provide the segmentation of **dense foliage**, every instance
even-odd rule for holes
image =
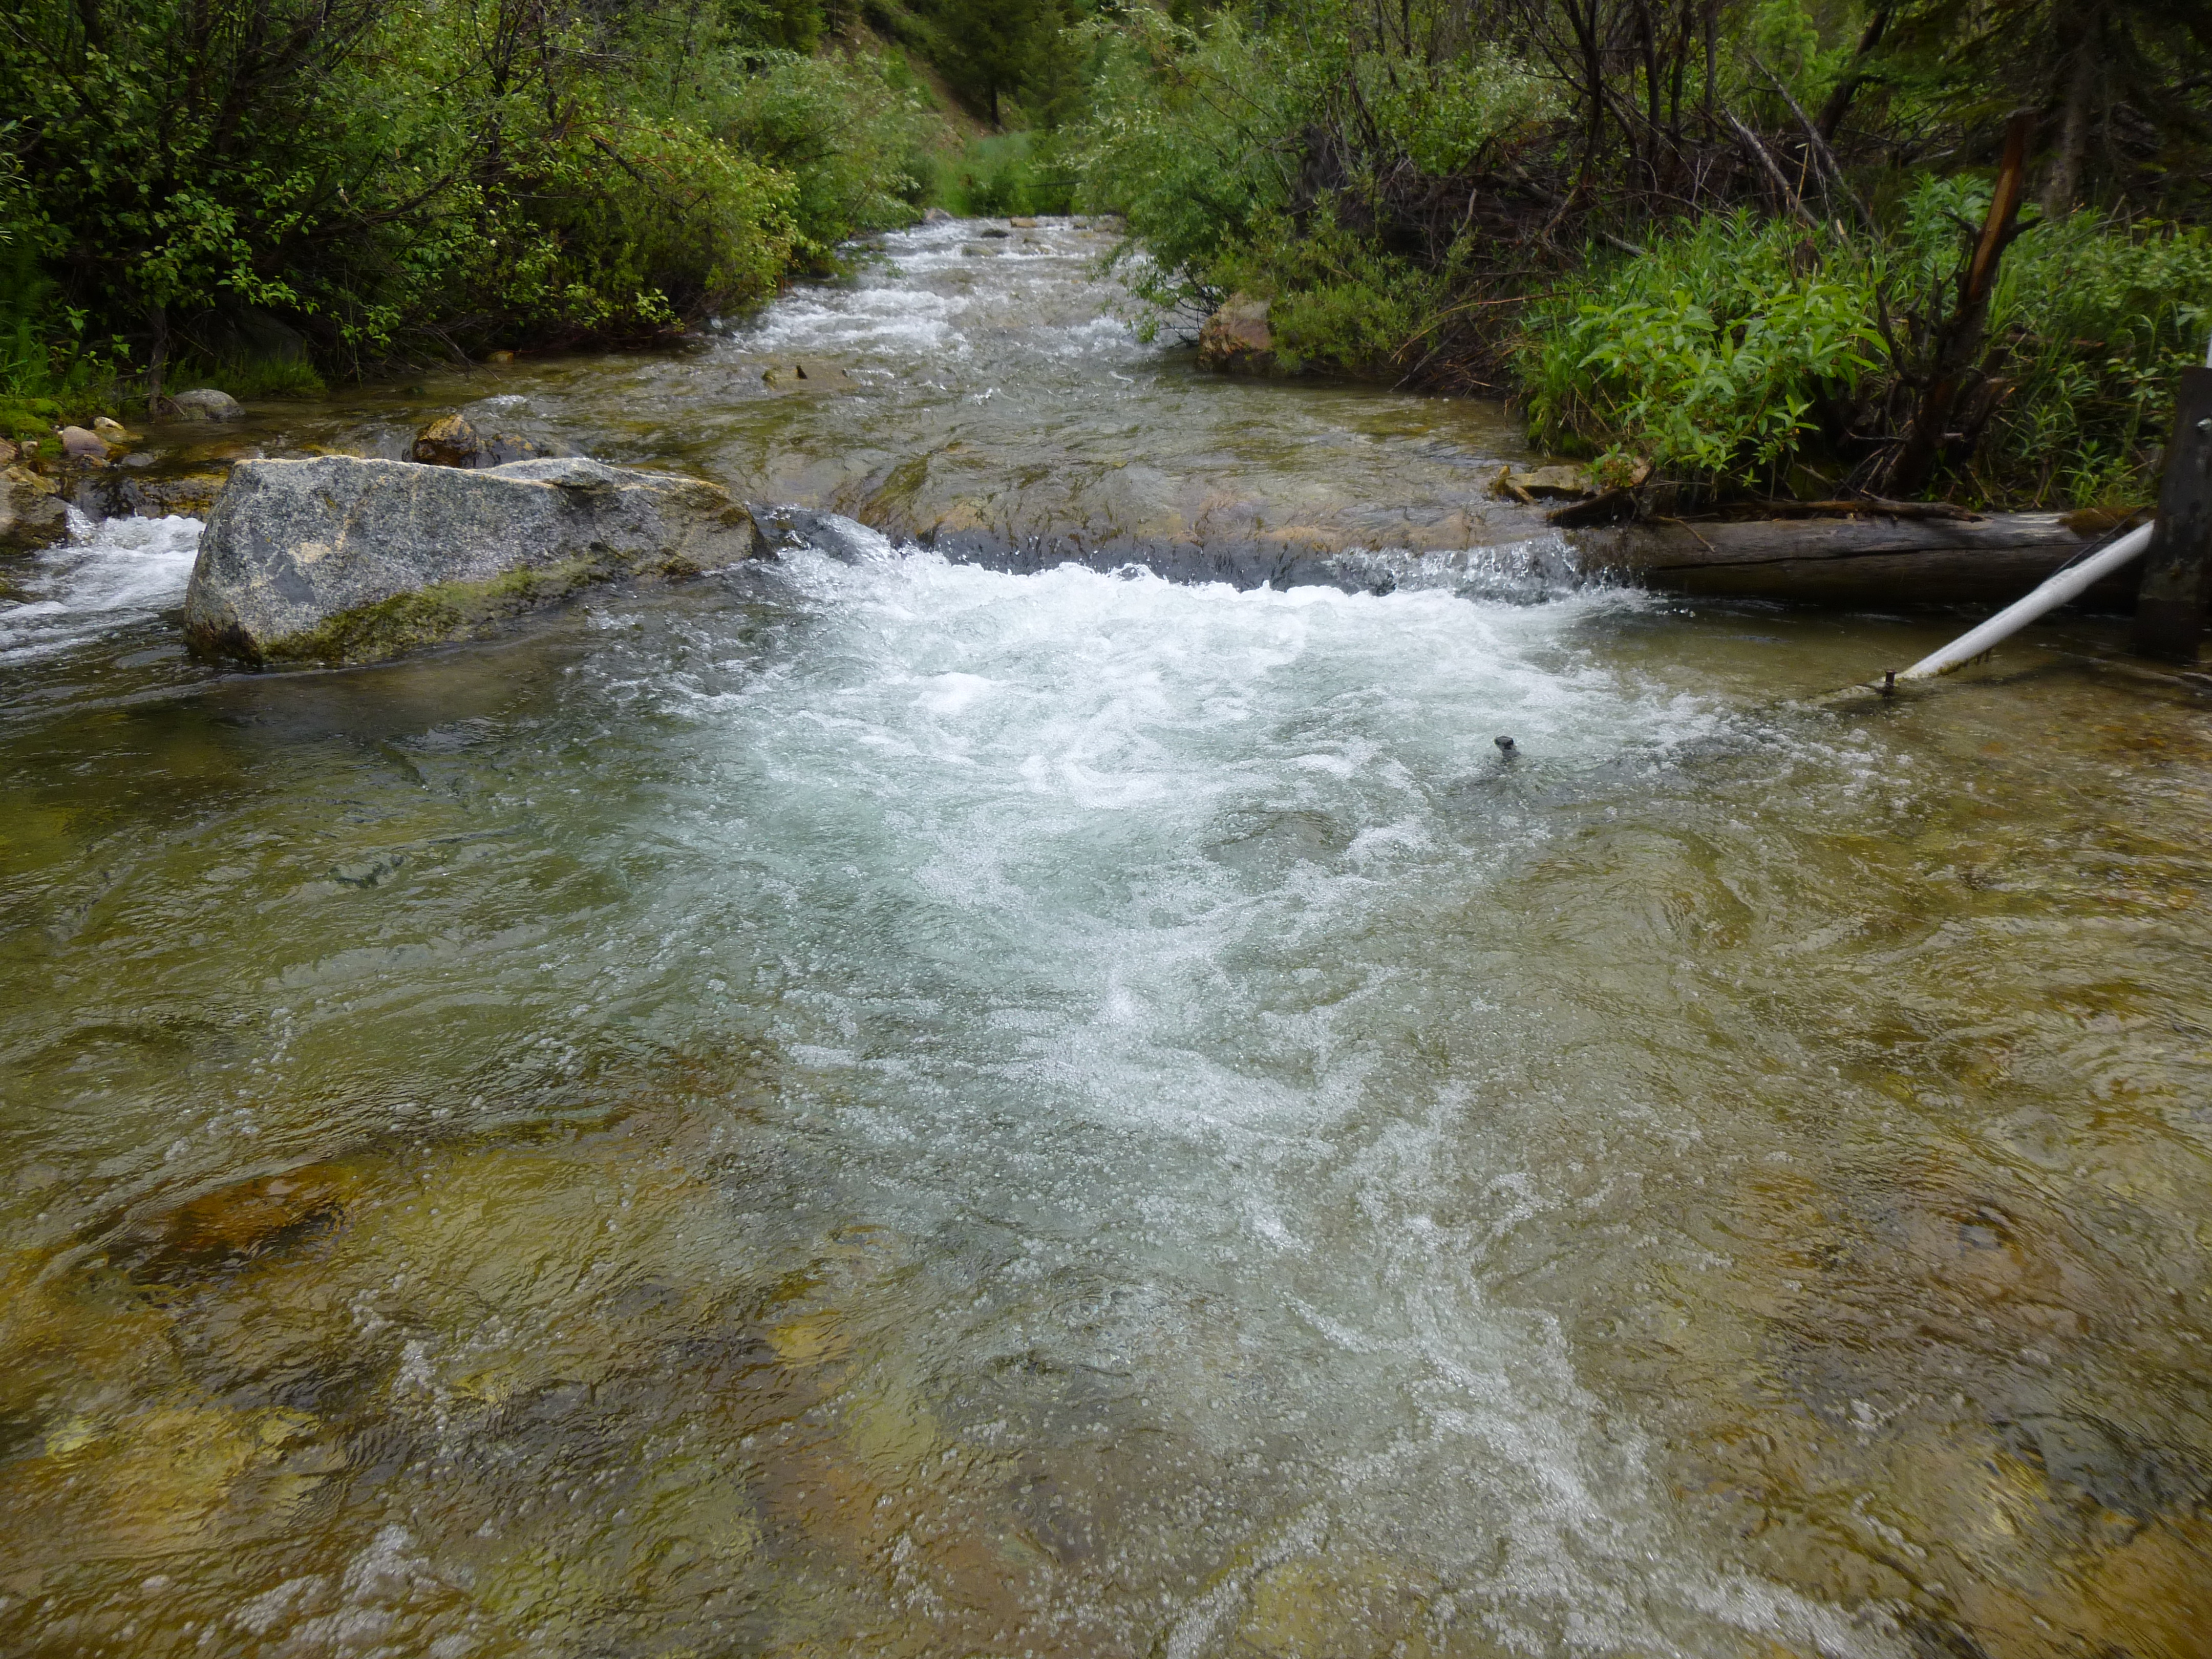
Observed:
[[[0,92],[13,185],[0,199],[9,256],[27,265],[0,301],[17,383],[126,368],[158,380],[176,356],[348,369],[424,351],[647,336],[762,295],[855,231],[907,216],[914,102],[864,61],[802,54],[775,43],[790,19],[673,0],[34,0],[0,18]]]
[[[1522,395],[1540,435],[1565,449],[1635,453],[1700,491],[1934,488],[1987,500],[2141,499],[2156,461],[2175,376],[2212,327],[2212,267],[2197,221],[2212,198],[2212,136],[2201,92],[2212,80],[2212,9],[2150,0],[2076,9],[2058,0],[1720,0],[1692,9],[1638,0],[1321,0],[1302,7],[1130,8],[1088,26],[1103,54],[1093,106],[1076,140],[1088,203],[1127,215],[1143,292],[1185,328],[1236,290],[1265,298],[1286,364]],[[2020,163],[1993,212],[1993,179],[2008,154]]]
[[[0,392],[111,401],[188,371],[242,392],[282,390],[436,353],[659,338],[831,264],[839,240],[939,203],[959,213],[1120,212],[1129,227],[1125,269],[1161,324],[1186,331],[1233,293],[1266,299],[1280,366],[1516,395],[1550,444],[1646,461],[1694,493],[1934,489],[1990,501],[2138,500],[2149,488],[2176,374],[2212,326],[2212,253],[2198,222],[2212,197],[2212,8],[2172,0],[1713,0],[1692,7],[1643,0],[28,0],[0,21]]]
[[[1893,426],[1901,375],[1884,327],[1899,296],[1941,290],[1958,256],[1950,210],[1986,210],[1987,190],[1960,192],[1930,180],[1906,206],[1901,234],[1884,245],[1737,213],[1657,238],[1639,258],[1602,254],[1558,287],[1528,317],[1521,362],[1533,426],[1540,439],[1568,450],[1629,449],[1681,477],[1831,494]],[[2212,325],[2212,236],[2164,223],[2117,224],[2083,212],[2027,231],[2008,253],[1990,307],[1987,407],[1977,452],[1960,456],[1957,483],[1975,499],[2045,505],[2140,501],[2155,487],[2145,467],[2175,398],[2180,369],[2201,359]]]

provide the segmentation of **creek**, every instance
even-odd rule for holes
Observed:
[[[664,465],[863,519],[886,534],[671,588],[604,592],[487,642],[349,672],[238,674],[189,659],[175,628],[196,522],[118,519],[8,573],[0,621],[0,1645],[11,1654],[1429,1656],[2186,1656],[2212,1627],[2212,708],[2190,681],[2130,670],[2111,623],[2064,622],[1927,698],[1848,713],[1809,700],[1948,639],[1958,621],[1680,603],[1577,581],[1539,526],[1484,496],[1500,463],[1529,459],[1504,410],[1376,390],[1219,380],[1131,331],[1094,231],[1052,222],[994,238],[960,223],[889,236],[852,281],[799,291],[681,356],[569,358],[268,409],[226,444],[397,454],[426,415],[464,404],[617,462]],[[1315,580],[1269,586],[1191,579],[1287,548]]]

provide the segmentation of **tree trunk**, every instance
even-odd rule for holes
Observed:
[[[1851,64],[1823,105],[1816,123],[1822,140],[1832,144],[1857,88],[1869,76],[1862,65],[1880,44],[1893,8],[1884,4],[1875,9],[1862,36]]]
[[[2083,34],[2074,52],[2064,93],[2059,140],[2045,184],[2041,204],[2045,217],[2056,219],[2071,211],[2075,203],[2088,144],[2093,99],[2099,66],[2098,26],[2094,15],[2084,21]]]
[[[1656,522],[1568,532],[1583,571],[1610,571],[1651,588],[1703,596],[1743,598],[1848,606],[2011,603],[2094,543],[2094,531],[2074,526],[2060,514],[1992,514],[1976,521],[1893,518],[1873,513],[1863,518],[1684,523]],[[2132,595],[2138,572],[2132,567],[2093,588],[2081,602],[2102,609],[2124,608]]]
[[[149,413],[158,414],[166,413],[167,400],[163,394],[164,379],[168,353],[168,333],[165,304],[155,301],[148,308],[150,342],[147,381]]]
[[[1875,494],[1910,499],[1926,487],[1945,449],[1961,390],[1980,368],[1990,299],[2002,252],[2017,231],[2017,215],[2023,191],[2026,143],[2033,117],[2016,113],[2008,125],[1996,186],[1974,253],[1959,280],[1958,306],[1937,325],[1923,389],[1906,432],[1871,481]]]

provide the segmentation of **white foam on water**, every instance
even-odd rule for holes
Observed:
[[[717,975],[776,978],[778,1046],[804,1064],[786,1084],[808,1138],[870,1168],[871,1205],[915,1232],[979,1216],[1103,1296],[1080,1319],[1000,1278],[975,1292],[1007,1305],[928,1363],[966,1370],[1004,1323],[1061,1366],[1142,1376],[1147,1406],[1223,1462],[1295,1460],[1308,1501],[1290,1518],[1251,1516],[1227,1577],[1193,1592],[1164,1639],[1168,1652],[1218,1652],[1260,1575],[1278,1564],[1364,1551],[1432,1576],[1513,1651],[1708,1652],[1717,1632],[1759,1632],[1829,1654],[1887,1652],[1886,1638],[1784,1589],[1715,1564],[1682,1534],[1654,1455],[1583,1389],[1555,1325],[1495,1304],[1480,1268],[1492,1231],[1540,1199],[1499,1170],[1476,1218],[1439,1225],[1431,1212],[1467,1206],[1466,1097],[1406,1063],[1409,1031],[1448,1018],[1480,1026],[1480,1002],[1421,942],[1556,830],[1516,794],[1668,752],[1722,730],[1725,712],[1636,683],[1577,640],[1588,625],[1650,600],[1600,591],[1534,606],[1474,600],[1437,588],[1376,595],[1179,586],[1139,570],[1007,575],[920,553],[856,566],[799,551],[783,563],[804,619],[764,672],[735,690],[678,686],[665,694],[698,739],[670,831],[719,876],[667,893],[652,927],[674,951],[714,954]],[[1523,759],[1500,759],[1498,734],[1514,734]],[[1101,1146],[1145,1148],[1119,1164]]]
[[[1095,241],[1062,222],[987,243],[993,252],[980,258],[963,251],[977,244],[983,225],[977,222],[956,222],[886,235],[878,246],[883,262],[852,286],[799,289],[780,300],[753,329],[732,338],[745,352],[814,352],[926,362],[936,356],[967,357],[987,334],[992,345],[1055,359],[1145,351],[1125,319],[1105,313],[1120,291],[1097,282]]]
[[[1320,586],[1275,592],[1177,585],[1135,568],[1109,575],[1075,567],[1018,577],[915,553],[854,566],[799,552],[786,570],[819,613],[805,642],[763,684],[697,700],[696,717],[732,722],[734,776],[696,822],[702,846],[718,839],[725,805],[738,812],[753,842],[854,845],[860,874],[974,935],[976,994],[1005,1011],[986,982],[1015,979],[1036,988],[1053,1036],[999,1057],[1009,1072],[1093,1096],[1102,1109],[1187,1125],[1302,1110],[1233,1063],[1253,1045],[1311,1055],[1348,1012],[1335,996],[1296,1014],[1278,1007],[1270,1034],[1230,1038],[1215,1064],[1208,1030],[1225,997],[1223,963],[1243,953],[1268,981],[1295,973],[1297,951],[1395,902],[1416,902],[1438,879],[1478,886],[1491,864],[1550,833],[1539,817],[1503,837],[1451,794],[1498,779],[1499,732],[1553,775],[1709,734],[1720,716],[1686,700],[1642,694],[1571,641],[1583,618],[1650,602],[1632,592],[1591,592],[1545,605],[1476,605],[1439,588],[1357,597]]]
[[[738,337],[745,350],[756,352],[889,351],[896,355],[917,355],[965,349],[955,320],[969,307],[965,299],[906,288],[884,286],[848,290],[814,290],[787,297],[770,311],[758,329]]]
[[[71,508],[70,541],[37,555],[21,586],[30,597],[13,604],[0,600],[0,664],[25,663],[64,652],[182,603],[204,525],[198,519],[175,515],[157,519],[124,517],[94,522]]]

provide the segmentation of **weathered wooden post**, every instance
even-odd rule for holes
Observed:
[[[2212,600],[2212,367],[2185,370],[2166,456],[2157,515],[2137,600],[2133,634],[2134,649],[2142,654],[2193,664],[2206,628],[2208,600]]]

